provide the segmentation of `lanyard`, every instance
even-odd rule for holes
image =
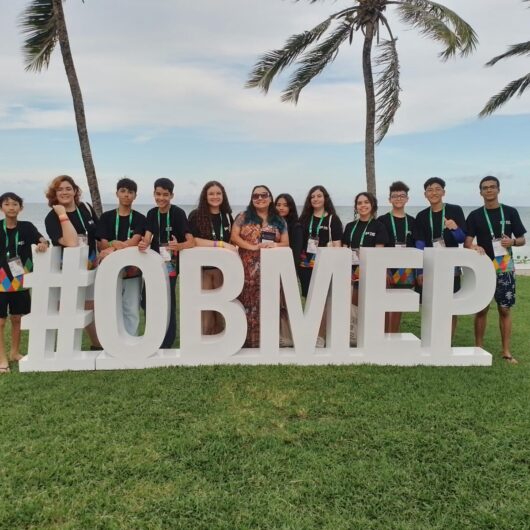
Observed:
[[[393,231],[394,238],[394,242],[398,242],[397,236],[397,232],[394,217],[392,213],[390,213],[390,217]],[[404,242],[406,243],[407,238],[408,234],[408,218],[406,214],[405,215],[405,233]]]
[[[443,206],[441,218],[441,227],[440,238],[443,238],[444,233],[445,219],[445,203]],[[431,239],[434,240],[433,218],[432,208],[430,208],[429,211],[429,215],[431,234]]]
[[[9,245],[9,239],[7,231],[6,221],[4,218],[3,227],[5,233],[6,243],[6,254],[8,259],[10,258]],[[19,234],[18,230],[16,230],[15,235],[15,256],[18,257],[18,252]]]
[[[115,239],[118,240],[119,225],[120,221],[119,211],[117,208],[116,212],[115,229]],[[132,213],[132,210],[129,215],[129,220],[127,234],[127,238],[128,240],[131,236]]]
[[[169,243],[169,238],[170,218],[170,213],[171,209],[169,209],[167,213],[166,224],[166,242]],[[161,231],[161,223],[160,216],[161,218],[160,209],[158,209],[157,214],[158,218],[159,238],[159,244],[163,243],[162,242]]]
[[[78,207],[77,206],[76,211],[81,223],[84,230],[85,235],[88,235],[86,227],[82,216]]]
[[[319,236],[319,232],[323,221],[327,214],[325,211],[322,217],[321,217],[317,227],[316,234],[317,238]],[[312,229],[313,225],[314,215],[312,215],[311,220],[309,227],[309,237],[311,238],[312,233]]]
[[[220,218],[220,236],[219,240],[224,242],[224,234],[223,217],[222,213],[219,214]],[[211,226],[212,237],[216,242],[217,238],[217,236],[212,222],[210,218]]]
[[[359,247],[363,246],[364,239],[367,229],[369,225],[372,220],[372,218],[370,218],[367,223],[361,236]],[[353,236],[360,221],[359,218],[352,229],[350,236],[350,247],[351,247],[353,240]]]
[[[491,221],[488,213],[486,207],[483,208],[484,213],[488,226],[491,236],[492,240],[495,239],[495,236]],[[500,205],[501,223],[501,234],[501,238],[505,232],[505,218],[502,204]]]

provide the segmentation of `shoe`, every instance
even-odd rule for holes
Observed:
[[[316,347],[319,348],[323,348],[326,346],[325,339],[322,337],[318,336],[316,342]]]
[[[9,366],[4,366],[0,367],[0,375],[2,374],[6,374],[10,372],[10,370]]]

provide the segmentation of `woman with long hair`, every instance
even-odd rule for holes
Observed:
[[[359,257],[359,249],[362,247],[384,247],[388,240],[388,235],[385,226],[377,218],[377,211],[378,207],[377,198],[372,194],[368,192],[362,192],[357,194],[354,201],[354,220],[346,225],[342,240],[342,246],[352,249],[352,303],[356,306],[358,305]]]
[[[245,347],[259,347],[260,321],[260,250],[278,247],[285,247],[289,245],[288,235],[286,223],[278,214],[274,206],[272,194],[268,187],[264,185],[258,185],[253,188],[250,202],[245,211],[237,216],[232,229],[231,242],[239,247],[239,252],[243,265],[245,277],[243,289],[239,298],[245,309],[247,317],[247,335]]]
[[[81,189],[70,176],[62,175],[53,179],[49,185],[45,195],[51,208],[45,219],[45,227],[52,244],[64,248],[69,247],[88,246],[88,262],[86,267],[90,270],[96,268],[97,263],[96,227],[98,219],[92,207],[87,203],[81,202]],[[91,342],[91,349],[97,350],[101,349],[94,322],[85,328]],[[93,286],[87,293],[85,309],[94,310],[93,293]]]
[[[200,194],[197,208],[190,213],[188,219],[191,232],[195,239],[196,246],[224,249],[237,251],[236,247],[230,243],[233,221],[232,212],[224,186],[220,182],[213,180],[205,184]],[[207,335],[220,333],[224,326],[224,320],[221,314],[213,311],[202,311],[202,332]],[[202,274],[202,289],[216,289],[222,285],[222,273],[217,267],[204,267]]]

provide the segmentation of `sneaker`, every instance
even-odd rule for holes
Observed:
[[[326,344],[325,343],[325,339],[322,337],[318,336],[316,342],[316,347],[319,348],[324,348]]]

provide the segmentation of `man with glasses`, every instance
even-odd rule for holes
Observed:
[[[468,232],[465,241],[465,247],[474,249],[480,253],[485,254],[490,258],[497,273],[497,280],[494,298],[498,308],[502,347],[502,358],[512,364],[517,364],[516,359],[511,355],[510,344],[512,321],[510,308],[515,304],[515,277],[512,247],[525,245],[525,236],[526,230],[522,223],[518,212],[515,208],[499,203],[500,184],[498,179],[493,176],[486,176],[479,182],[479,190],[484,202],[483,206],[470,213],[467,219]],[[488,306],[475,315],[474,329],[476,346],[482,347],[487,323]]]
[[[416,247],[422,250],[426,247],[443,248],[456,248],[464,242],[467,233],[465,218],[462,208],[455,204],[444,203],[445,189],[446,184],[444,180],[436,176],[425,181],[424,186],[424,194],[430,205],[429,207],[419,212],[416,217],[415,232]],[[455,273],[453,292],[457,292],[460,288],[461,282],[461,269],[457,266]],[[418,271],[417,282],[420,290],[423,283],[422,271]],[[457,316],[453,314],[452,327],[452,336],[456,332]]]

